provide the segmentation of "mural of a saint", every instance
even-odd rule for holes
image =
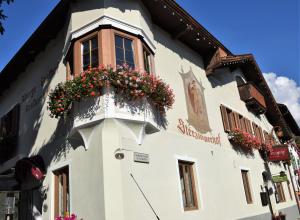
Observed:
[[[188,114],[188,123],[194,127],[195,129],[201,133],[205,133],[211,131],[210,125],[209,125],[205,99],[204,92],[204,88],[200,82],[197,79],[191,69],[189,72],[185,73],[181,72],[180,74],[182,78],[185,92],[186,102]]]

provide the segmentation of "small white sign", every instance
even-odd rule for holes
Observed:
[[[138,152],[134,152],[134,162],[147,163],[149,163],[149,154],[140,153]]]

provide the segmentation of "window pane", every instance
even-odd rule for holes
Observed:
[[[93,50],[92,53],[92,59],[91,66],[93,67],[97,67],[98,65],[98,50]]]
[[[92,50],[98,48],[98,44],[96,36],[95,38],[91,39],[91,46]]]
[[[124,65],[124,60],[116,60],[116,64],[120,66]]]
[[[134,61],[133,53],[129,51],[125,51],[125,56],[126,62],[131,63],[132,63],[133,65]]]
[[[119,60],[124,60],[122,61],[126,60],[124,58],[124,53],[122,49],[118,48],[116,48],[116,59]]]
[[[123,48],[123,38],[117,35],[115,35],[115,46],[118,47]]]
[[[89,41],[86,41],[82,43],[83,47],[83,52],[84,54],[89,52]]]
[[[124,38],[125,50],[132,51],[133,50],[132,47],[132,40],[131,40]]]
[[[90,55],[89,54],[85,54],[84,56],[83,54],[83,67],[88,67],[90,64]]]

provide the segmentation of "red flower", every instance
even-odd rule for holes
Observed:
[[[90,94],[92,97],[96,96],[96,94],[93,90]]]

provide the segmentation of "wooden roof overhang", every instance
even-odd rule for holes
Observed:
[[[240,68],[247,80],[253,82],[258,88],[262,93],[265,98],[267,108],[265,113],[268,119],[273,126],[280,126],[283,130],[285,135],[285,139],[291,139],[292,135],[286,122],[281,112],[271,91],[253,55],[252,54],[236,55],[227,55],[226,52],[219,48],[211,60],[209,65],[207,66],[206,71],[207,76],[213,75],[217,69],[222,68],[228,67],[232,70],[236,68]]]
[[[297,123],[292,115],[289,110],[287,106],[283,104],[277,103],[280,110],[292,133],[297,136],[300,136],[300,129]]]
[[[165,30],[171,35],[173,39],[177,39],[197,52],[202,56],[204,63],[205,68],[218,48],[222,48],[227,54],[232,54],[228,49],[191,16],[173,0],[141,0],[150,12],[153,23]]]

